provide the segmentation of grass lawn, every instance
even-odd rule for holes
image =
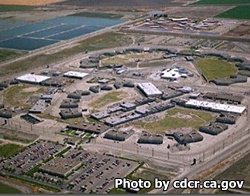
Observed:
[[[222,18],[239,19],[250,19],[250,5],[244,5],[246,6],[238,6],[222,13],[216,16],[217,17]],[[249,3],[250,4],[250,0]]]
[[[108,105],[109,104],[117,102],[122,100],[125,95],[125,92],[121,91],[112,91],[114,92],[110,92],[100,97],[94,101],[89,104],[92,108],[97,109]]]
[[[237,73],[237,69],[235,65],[232,63],[222,60],[215,58],[200,58],[196,63],[197,67],[199,68],[209,82],[210,81],[216,79],[224,79],[228,78],[232,75],[234,75]]]
[[[250,4],[250,1],[248,0],[201,0],[195,3],[196,4],[209,4],[220,5],[224,5],[228,4],[233,5],[246,4]]]
[[[0,5],[0,12],[15,11],[28,11],[33,9],[35,7],[29,6],[19,5]],[[0,3],[1,4],[1,1]]]
[[[22,193],[20,191],[14,188],[4,184],[0,183],[0,194],[15,194]]]
[[[45,88],[41,87],[35,87],[29,91],[29,87],[28,85],[24,85],[20,84],[22,85],[18,85],[12,86],[10,87],[5,90],[3,95],[4,103],[5,104],[12,107],[21,107],[25,108],[29,107],[29,104],[27,102],[30,97],[30,96],[41,93],[45,92]]]
[[[0,156],[6,158],[8,158],[18,153],[23,147],[19,145],[13,144],[3,144],[5,145],[0,145]]]
[[[41,66],[43,66],[59,61],[63,59],[82,52],[87,51],[93,51],[102,49],[107,48],[111,48],[128,45],[128,44],[132,43],[132,39],[124,34],[122,33],[113,32],[109,32],[103,34],[92,37],[79,42],[79,45],[77,45],[71,48],[65,49],[62,50],[52,54],[41,54],[13,63],[8,64],[5,66],[1,66],[0,69],[0,77],[8,75],[17,73]]]
[[[236,162],[231,166],[223,172],[215,177],[214,179],[217,180],[243,180],[245,181],[244,186],[244,187],[246,186],[249,188],[250,185],[250,164],[249,166],[250,158],[250,154],[249,152],[246,156]],[[249,190],[248,188],[248,192]]]
[[[19,54],[18,53],[10,50],[0,49],[0,61],[3,61],[9,59],[13,57],[15,57]]]
[[[153,121],[148,122],[144,121],[139,121],[134,123],[135,127],[142,128],[151,132],[155,132],[159,133],[164,132],[168,130],[180,128],[197,128],[202,125],[210,121],[214,118],[212,114],[208,112],[201,111],[190,109],[176,108],[172,108],[174,109],[169,110],[162,119],[160,119]]]

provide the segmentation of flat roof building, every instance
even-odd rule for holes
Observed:
[[[88,75],[88,73],[73,71],[69,71],[65,73],[64,72],[63,76],[66,77],[79,79],[83,79],[84,77]]]
[[[20,76],[16,78],[18,81],[23,82],[36,84],[40,84],[40,83],[45,81],[49,79],[50,79],[50,77],[41,75],[31,74],[27,74]]]
[[[138,87],[143,93],[145,95],[148,97],[151,97],[158,96],[162,95],[162,93],[155,85],[150,82],[145,82],[147,83],[140,83],[137,85]]]

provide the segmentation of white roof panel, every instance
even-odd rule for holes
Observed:
[[[81,79],[88,75],[88,73],[73,71],[69,71],[63,74],[63,75],[67,77],[70,77],[81,78]]]
[[[149,82],[145,83],[139,83],[138,86],[142,91],[144,91],[145,94],[149,96],[154,95],[161,95],[162,93],[155,85]]]
[[[50,77],[41,75],[31,74],[26,74],[24,75],[23,75],[19,77],[15,78],[18,80],[22,82],[38,83],[42,82],[46,80],[50,79]]]

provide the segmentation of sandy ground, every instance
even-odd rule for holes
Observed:
[[[62,1],[63,0],[1,0],[0,3],[0,4],[5,5],[31,5],[29,6],[44,5],[54,3]]]

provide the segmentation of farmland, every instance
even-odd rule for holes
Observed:
[[[0,183],[0,194],[16,194],[20,193],[20,191],[14,188],[4,184]]]
[[[250,1],[248,0],[201,0],[196,3],[195,4],[205,5],[209,4],[214,5],[233,5],[246,4],[250,4]]]
[[[222,18],[239,19],[250,19],[250,14],[249,9],[250,11],[250,5],[247,5],[243,6],[238,6],[222,13],[217,16],[218,17]]]

